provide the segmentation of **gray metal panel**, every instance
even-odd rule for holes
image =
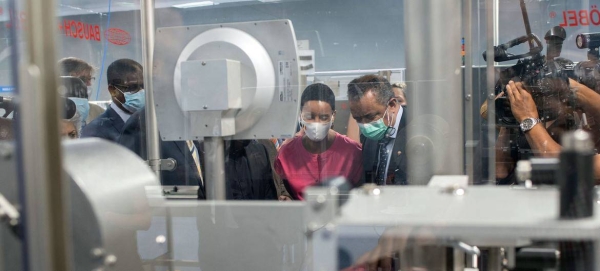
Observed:
[[[291,137],[295,131],[298,103],[300,92],[295,35],[290,20],[236,23],[217,25],[203,25],[184,27],[159,28],[156,33],[157,39],[154,61],[155,66],[153,79],[155,84],[156,111],[162,138],[166,140],[195,139],[211,133],[213,127],[208,121],[210,117],[200,118],[197,112],[182,112],[177,100],[175,74],[177,61],[196,37],[215,29],[228,29],[241,30],[256,39],[268,54],[275,72],[273,81],[266,83],[266,88],[275,87],[272,97],[255,100],[255,94],[265,88],[257,88],[258,77],[255,70],[255,64],[245,51],[228,42],[210,42],[195,48],[187,60],[231,59],[241,62],[242,86],[242,110],[236,114],[236,132],[235,139],[246,139],[280,137]],[[286,61],[289,65],[290,76],[280,76],[279,66]],[[268,110],[259,108],[250,109],[257,102],[265,104],[271,103]],[[282,102],[280,94],[285,96]]]
[[[150,208],[146,198],[145,186],[160,186],[159,181],[146,164],[137,155],[121,146],[101,139],[92,138],[63,142],[64,154],[64,169],[87,198],[94,212],[87,215],[98,221],[106,255],[115,255],[118,263],[110,270],[141,270],[141,262],[137,253],[136,231],[147,229],[150,225]],[[71,211],[78,214],[81,205],[74,202]],[[161,198],[153,198],[154,202],[161,203]],[[84,222],[81,218],[75,224]]]
[[[407,67],[406,80],[407,85],[408,115],[408,138],[407,142],[409,179],[410,184],[426,184],[432,175],[462,175],[464,170],[463,109],[463,98],[461,84],[461,57],[460,53],[461,27],[460,5],[458,1],[410,0],[404,2],[405,8],[404,17]]]
[[[222,111],[241,107],[241,84],[240,65],[238,61],[224,60],[186,61],[181,63],[182,77],[188,79],[182,83],[182,92],[185,97],[182,106],[184,110],[189,111],[218,110]]]
[[[382,187],[380,196],[361,195],[355,190],[348,201],[342,208],[342,216],[335,220],[339,226],[371,227],[376,226],[397,227],[395,231],[398,235],[423,234],[440,238],[454,238],[467,242],[472,245],[496,244],[500,241],[510,241],[517,244],[520,240],[539,239],[553,240],[566,239],[598,239],[600,235],[600,217],[596,214],[593,218],[567,221],[558,219],[558,192],[553,188],[527,190],[518,188],[512,189],[508,187],[475,187],[467,188],[465,196],[460,196],[444,193],[438,188],[418,187]]]
[[[474,102],[473,97],[473,74],[472,33],[473,23],[472,0],[462,0],[462,9],[463,22],[462,26],[464,30],[463,45],[464,46],[463,50],[465,53],[463,66],[464,80],[464,100],[465,98],[464,109],[465,149],[465,172],[469,177],[469,184],[471,185],[475,183],[477,174],[475,172],[477,160],[481,157],[476,157],[476,150],[477,146],[474,128],[479,126],[475,124],[476,121],[473,117],[474,112],[473,107]]]
[[[167,259],[166,265],[170,266],[174,270],[188,266],[200,266],[202,270],[303,270],[302,267],[310,264],[306,255],[306,224],[304,215],[305,203],[297,202],[254,201],[191,201],[179,200],[166,202],[166,207],[162,211],[170,213],[174,221],[180,221],[172,224],[174,233],[183,236],[198,237],[194,240],[172,240],[175,251],[198,251],[198,263],[184,263],[182,258]],[[195,229],[180,223],[188,218],[192,218],[196,221]],[[161,265],[158,260],[154,265]],[[150,236],[156,235],[150,232]],[[199,270],[195,268],[190,270]]]

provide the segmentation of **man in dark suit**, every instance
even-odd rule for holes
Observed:
[[[199,145],[197,141],[192,142],[182,141],[163,141],[159,139],[161,155],[161,159],[173,158],[176,162],[176,166],[174,170],[170,171],[161,171],[161,185],[180,185],[199,186],[198,198],[205,199],[204,184],[201,174],[200,163],[200,159],[197,166],[192,153],[194,151],[199,159],[202,155],[198,150]],[[142,159],[147,160],[146,130],[145,113],[145,107],[132,115],[129,120],[124,126],[123,130],[117,142],[139,155]],[[194,144],[192,146],[187,144]]]
[[[365,172],[365,182],[381,185],[397,185],[408,184],[406,148],[406,112],[394,96],[391,84],[384,77],[373,75],[367,75],[352,80],[348,85],[348,96],[351,114],[358,124],[363,145],[363,164]]]
[[[112,98],[112,103],[106,111],[82,129],[81,137],[99,137],[110,141],[117,142],[124,125],[131,115],[143,107],[145,103],[145,94],[143,88],[143,70],[141,65],[135,61],[130,59],[119,59],[108,66],[107,71],[108,89]]]

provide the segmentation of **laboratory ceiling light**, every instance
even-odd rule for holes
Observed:
[[[217,5],[220,4],[210,1],[202,1],[198,2],[192,2],[183,4],[179,4],[173,5],[173,7],[178,8],[187,8],[200,7]]]

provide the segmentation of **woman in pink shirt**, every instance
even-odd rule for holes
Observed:
[[[282,146],[275,162],[275,169],[284,181],[293,199],[302,200],[305,188],[322,182],[335,177],[342,176],[354,185],[358,185],[363,172],[361,148],[360,144],[330,129],[335,117],[335,96],[330,88],[323,84],[312,84],[305,89],[301,97],[301,106],[300,119],[303,135],[296,137]]]

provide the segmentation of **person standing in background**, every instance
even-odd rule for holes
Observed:
[[[94,75],[95,71],[94,67],[83,60],[78,58],[72,57],[62,58],[58,63],[61,76],[67,76],[76,77],[82,80],[85,85],[86,85],[87,89],[85,97],[88,101],[91,94],[91,88],[92,83],[95,79]],[[105,111],[102,107],[92,103],[88,103],[89,111],[86,118],[81,120],[85,124],[89,123]]]
[[[396,99],[401,106],[407,106],[407,101],[405,96],[406,84],[402,82],[398,82],[400,83],[395,83],[391,84],[394,95]],[[360,134],[357,122],[354,118],[350,117],[348,121],[347,130],[347,136],[352,139],[358,142],[362,142],[360,138]]]
[[[361,182],[362,171],[362,160],[360,144],[338,133],[331,129],[335,116],[335,96],[332,90],[326,85],[317,83],[309,86],[302,92],[300,107],[301,107],[300,118],[303,133],[295,137],[281,147],[274,166],[277,172],[283,180],[292,199],[303,200],[303,193],[307,187],[320,184],[332,178],[343,176],[354,186],[359,186]]]
[[[385,78],[375,75],[365,75],[351,81],[348,85],[348,95],[352,117],[357,121],[361,136],[361,141],[363,145],[363,165],[365,172],[364,178],[367,183],[374,183],[378,185],[395,185],[408,184],[406,145],[406,133],[407,121],[406,112],[396,98],[391,85]]]
[[[137,62],[130,59],[119,59],[110,64],[107,71],[108,90],[112,98],[112,102],[109,107],[105,112],[82,129],[81,137],[98,137],[106,139],[110,141],[117,142],[125,124],[133,114],[141,109],[145,106],[145,94],[143,82],[143,67]]]

